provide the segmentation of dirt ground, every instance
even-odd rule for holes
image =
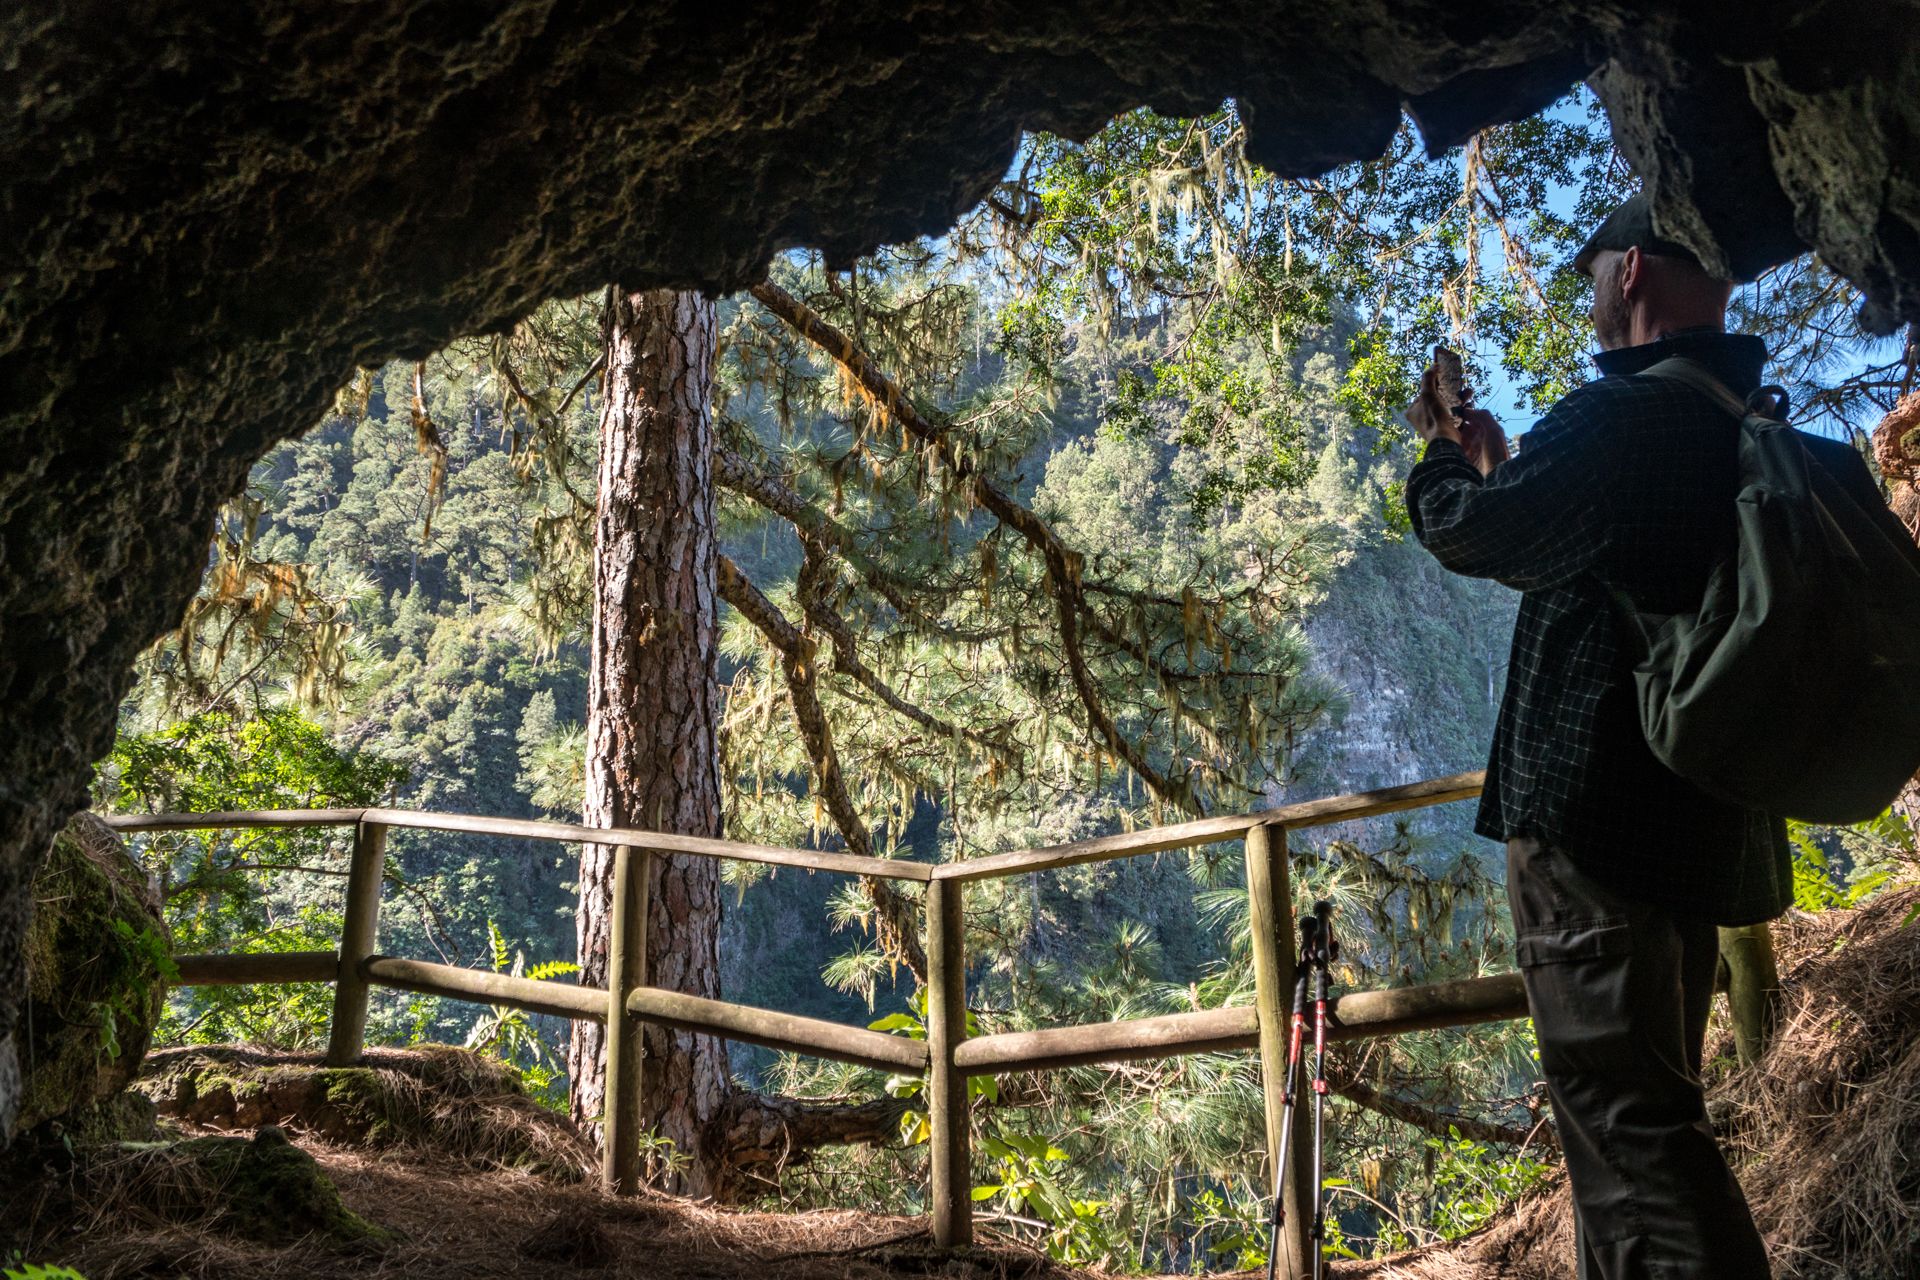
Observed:
[[[612,1198],[589,1186],[567,1187],[524,1173],[448,1167],[397,1154],[348,1149],[302,1137],[297,1143],[316,1157],[348,1208],[398,1236],[393,1242],[340,1247],[255,1245],[222,1233],[154,1224],[146,1231],[119,1222],[111,1232],[81,1232],[50,1257],[96,1280],[130,1277],[231,1277],[235,1280],[299,1277],[404,1277],[431,1280],[482,1277],[687,1277],[691,1280],[795,1280],[802,1276],[856,1280],[935,1275],[964,1280],[1064,1280],[1077,1275],[1018,1245],[992,1241],[960,1258],[936,1255],[922,1220],[843,1212],[772,1215],[722,1211],[663,1196]]]

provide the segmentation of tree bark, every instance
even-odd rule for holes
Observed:
[[[1920,392],[1909,392],[1902,397],[1872,432],[1871,441],[1882,478],[1888,488],[1890,507],[1920,542]],[[1894,811],[1920,832],[1920,777],[1914,778],[1893,803]],[[1920,346],[1920,325],[1909,325],[1907,339],[1909,352]]]
[[[693,292],[614,290],[605,318],[605,393],[600,433],[584,821],[587,825],[628,826],[711,837],[721,835],[715,509],[711,474],[712,426],[710,403],[716,332],[715,304]],[[693,1196],[715,1189],[721,1156],[707,1136],[728,1098],[729,1078],[723,1043],[713,1036],[647,1029],[641,1120],[690,1161],[670,1189]],[[649,986],[718,998],[719,867],[716,860],[654,854],[650,860],[646,977]],[[589,844],[582,851],[577,932],[582,984],[606,982],[614,851]],[[585,1122],[604,1110],[604,1027],[576,1021],[569,1049],[572,1113]]]

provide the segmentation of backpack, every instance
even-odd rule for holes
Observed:
[[[1765,386],[1744,403],[1699,363],[1676,356],[1643,371],[1697,388],[1740,419],[1736,547],[1713,568],[1698,611],[1667,616],[1643,613],[1616,587],[1609,592],[1640,643],[1635,679],[1641,725],[1653,753],[1665,766],[1717,797],[1776,815],[1835,825],[1863,821],[1882,813],[1920,769],[1920,549],[1891,512],[1869,512],[1819,463],[1787,423],[1786,394]],[[1769,392],[1778,399],[1763,413],[1758,406]]]

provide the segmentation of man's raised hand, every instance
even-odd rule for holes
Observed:
[[[1465,406],[1457,416],[1446,408],[1438,393],[1436,370],[1430,365],[1423,374],[1419,394],[1405,412],[1405,417],[1422,441],[1429,443],[1436,439],[1448,439],[1460,445],[1470,461],[1486,476],[1510,455],[1507,439],[1497,419],[1485,409]]]
[[[1404,413],[1408,422],[1423,441],[1430,444],[1435,439],[1448,439],[1465,447],[1458,423],[1441,399],[1437,387],[1437,372],[1430,364],[1422,376],[1419,395]]]
[[[1461,409],[1458,425],[1458,437],[1469,460],[1486,476],[1510,456],[1508,439],[1498,420],[1488,410],[1472,407]]]

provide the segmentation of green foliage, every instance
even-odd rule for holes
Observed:
[[[678,1149],[673,1140],[659,1133],[657,1129],[644,1129],[637,1137],[636,1143],[645,1177],[650,1182],[664,1181],[688,1167],[691,1157]]]
[[[465,1040],[465,1048],[490,1056],[514,1068],[532,1096],[551,1109],[565,1113],[568,1105],[564,1063],[537,1032],[531,1016],[521,1008],[493,1004],[475,1020]],[[528,967],[524,950],[512,947],[495,922],[488,920],[491,971],[534,980],[548,980],[579,972],[579,966],[572,961],[548,960]]]
[[[1789,821],[1788,833],[1791,849],[1795,906],[1807,911],[1857,907],[1879,891],[1897,883],[1912,881],[1920,872],[1920,856],[1911,824],[1898,813],[1891,810],[1870,821],[1843,829]]]
[[[157,731],[120,737],[115,744],[102,797],[121,811],[207,812],[222,809],[361,807],[377,803],[407,776],[404,765],[371,754],[342,752],[334,747],[321,727],[288,710],[272,709],[245,720],[225,712],[205,712]]]
[[[1426,1145],[1435,1156],[1432,1177],[1434,1190],[1433,1227],[1441,1239],[1454,1240],[1482,1228],[1502,1208],[1544,1182],[1553,1166],[1524,1152],[1505,1154],[1491,1150],[1486,1144],[1461,1138],[1456,1128],[1447,1139],[1427,1138]]]
[[[1309,179],[1280,179],[1248,161],[1244,123],[1233,105],[1188,121],[1139,110],[1117,119],[1083,145],[1036,137],[1023,164],[987,204],[985,213],[1016,264],[1010,273],[1029,304],[1084,320],[1114,361],[1102,414],[1111,428],[1135,432],[1162,421],[1179,442],[1241,459],[1236,477],[1203,472],[1186,491],[1196,517],[1226,498],[1293,490],[1312,472],[1313,459],[1293,414],[1302,352],[1343,346],[1348,361],[1338,396],[1358,427],[1388,444],[1405,437],[1397,416],[1436,340],[1464,347],[1471,362],[1497,362],[1533,405],[1542,408],[1583,378],[1587,340],[1584,281],[1568,263],[1592,221],[1630,188],[1595,100],[1583,93],[1532,119],[1487,130],[1460,150],[1430,159],[1409,122],[1380,159]]]
[[[45,1264],[23,1263],[17,1266],[10,1266],[0,1271],[0,1276],[7,1280],[87,1280],[80,1272],[63,1266]]]
[[[406,776],[405,766],[372,752],[341,752],[318,726],[288,709],[270,709],[247,721],[215,710],[145,733],[124,734],[117,742],[97,787],[106,807],[122,812],[194,812],[288,808],[363,807],[381,803]],[[338,945],[342,883],[350,839],[329,828],[267,829],[244,831],[157,833],[134,838],[137,853],[158,883],[175,953],[235,953],[334,950]],[[275,988],[201,987],[174,990],[160,1031],[163,1039],[210,1043],[233,1039],[305,1047],[323,1040],[331,1013],[331,990],[316,983]]]
[[[985,1202],[1016,1218],[1029,1214],[1043,1225],[1042,1243],[1051,1257],[1071,1265],[1107,1266],[1127,1252],[1128,1241],[1116,1232],[1104,1200],[1076,1198],[1062,1180],[1069,1154],[1046,1139],[1001,1130],[982,1138],[982,1151],[991,1169],[991,1179],[972,1188],[971,1196],[976,1203]]]
[[[1186,1226],[1195,1240],[1193,1271],[1250,1270],[1264,1267],[1269,1256],[1271,1204],[1267,1199],[1251,1194],[1251,1188],[1244,1184],[1231,1188],[1231,1195],[1209,1187],[1188,1199]]]

